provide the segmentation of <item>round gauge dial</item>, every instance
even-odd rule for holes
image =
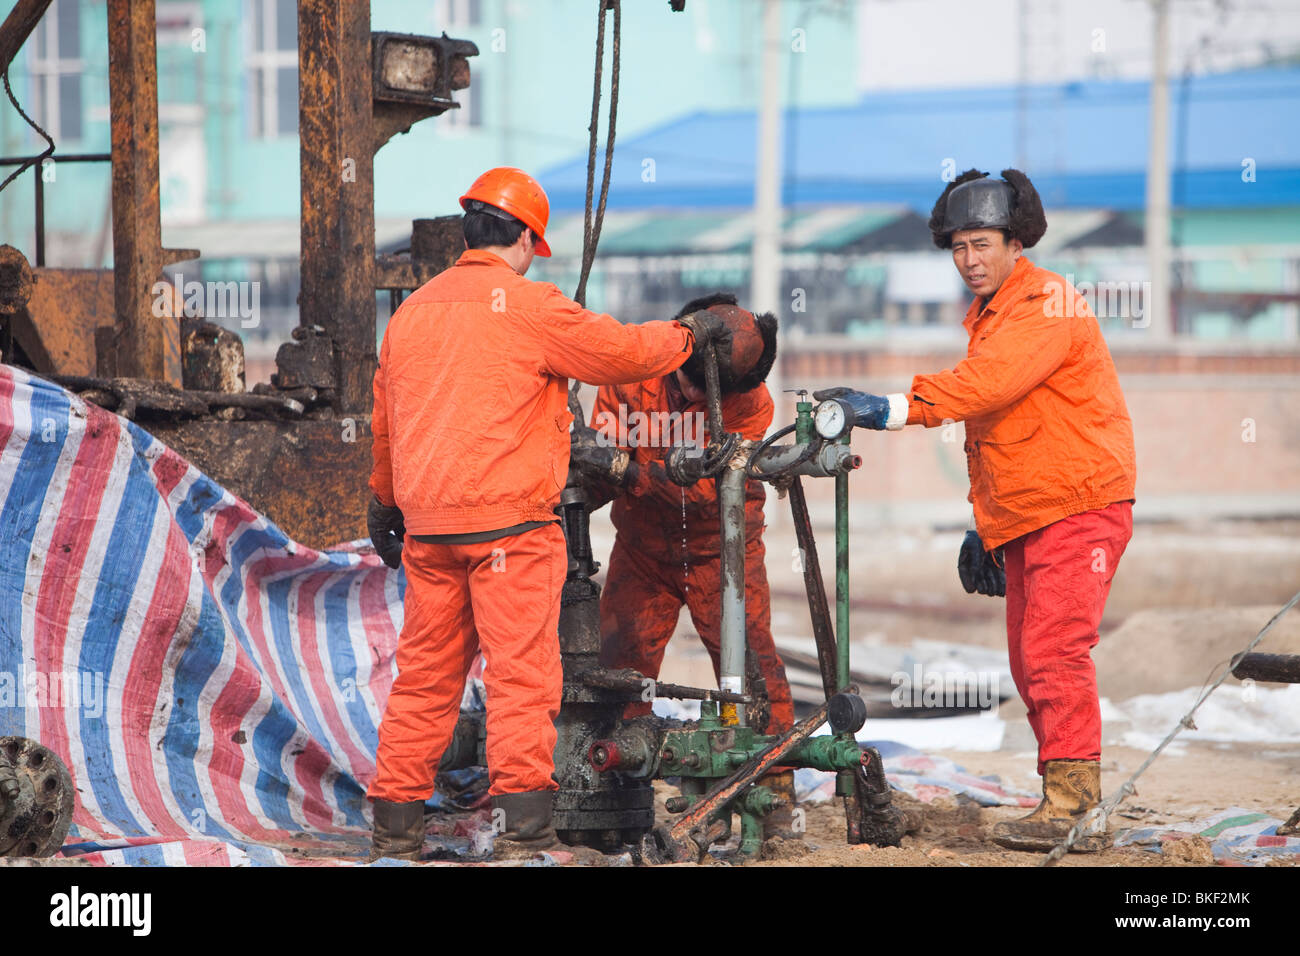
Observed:
[[[836,439],[844,434],[848,426],[848,415],[844,405],[833,399],[819,403],[814,413],[814,422],[816,430],[822,438],[830,440]]]

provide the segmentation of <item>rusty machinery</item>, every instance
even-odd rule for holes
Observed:
[[[373,154],[394,135],[456,106],[451,93],[468,87],[475,44],[460,39],[370,32],[368,0],[300,0],[298,6],[301,205],[301,292],[299,326],[279,352],[272,382],[246,393],[242,341],[232,333],[198,319],[183,318],[179,295],[160,313],[154,288],[168,264],[198,258],[199,250],[163,248],[161,241],[155,0],[107,0],[111,153],[67,154],[9,98],[48,145],[40,154],[0,159],[1,190],[30,168],[34,172],[35,232],[30,258],[13,245],[0,245],[0,361],[20,364],[127,418],[136,418],[197,466],[275,520],[292,538],[321,546],[358,537],[364,530],[364,491],[371,464],[369,416],[376,359],[376,291],[413,289],[454,262],[461,246],[458,216],[414,222],[410,256],[376,256],[373,217]],[[0,855],[47,856],[57,852],[69,828],[75,795],[68,772],[54,753],[31,739],[0,737]],[[113,269],[54,268],[46,266],[42,164],[49,158],[61,163],[111,163]],[[7,76],[12,61],[50,6],[50,0],[18,0],[0,27],[0,72]],[[339,171],[345,158],[354,161],[356,175],[343,184]]]
[[[412,290],[453,262],[461,247],[458,216],[415,221],[409,256],[375,256],[373,221],[373,155],[392,135],[455,106],[450,93],[470,84],[468,59],[478,50],[465,40],[371,32],[365,0],[299,0],[298,23],[301,202],[301,290],[299,326],[278,353],[272,383],[244,392],[242,346],[233,334],[171,313],[157,316],[153,288],[166,264],[197,258],[199,251],[162,248],[158,180],[157,86],[154,0],[108,0],[112,154],[57,155],[53,141],[41,155],[2,160],[4,166],[35,169],[36,229],[35,266],[14,247],[0,247],[0,343],[6,361],[19,360],[109,409],[148,420],[149,429],[201,468],[276,520],[293,538],[320,544],[359,536],[370,457],[369,409],[376,358],[375,291]],[[583,490],[566,488],[562,510],[571,559],[560,625],[565,678],[564,702],[558,724],[556,825],[569,840],[606,848],[635,841],[646,860],[697,858],[730,832],[732,816],[740,816],[743,851],[755,850],[759,822],[777,798],[758,779],[773,766],[814,766],[837,771],[850,842],[897,843],[904,827],[891,805],[878,754],[853,740],[866,711],[848,683],[846,621],[836,646],[798,475],[834,476],[841,492],[856,461],[845,445],[813,435],[803,402],[796,445],[756,448],[722,432],[715,375],[710,375],[710,414],[718,444],[704,451],[681,449],[679,455],[708,455],[705,472],[722,476],[724,678],[721,691],[656,684],[657,695],[702,698],[700,722],[689,724],[652,717],[622,721],[622,708],[645,688],[643,676],[599,666],[598,600]],[[747,718],[746,709],[762,698],[744,677],[743,491],[746,474],[780,482],[789,490],[802,549],[813,558],[805,572],[827,703],[786,735],[764,736]],[[112,162],[113,270],[46,267],[40,163],[49,156],[65,162]],[[0,812],[27,827],[18,852],[44,852],[60,843],[71,792],[46,748],[19,739],[0,741]],[[5,72],[51,0],[19,0],[0,28],[0,70]],[[680,777],[683,793],[669,804],[681,817],[669,827],[653,827],[653,777]],[[444,759],[444,767],[481,762],[482,727],[466,721]],[[354,160],[353,178],[341,189],[339,171],[345,159]],[[829,719],[832,736],[809,736]],[[340,441],[340,425],[350,426],[355,441]]]
[[[369,416],[376,359],[376,291],[410,291],[453,263],[462,246],[458,216],[414,221],[409,255],[375,255],[373,156],[392,136],[456,106],[451,93],[469,86],[474,43],[453,38],[370,32],[369,0],[301,0],[298,4],[299,123],[301,198],[301,287],[299,324],[277,355],[272,381],[245,392],[242,343],[236,334],[184,315],[180,295],[160,316],[154,287],[168,264],[198,258],[199,250],[163,248],[161,240],[155,0],[107,0],[111,154],[63,154],[33,121],[48,147],[37,155],[0,159],[8,181],[32,169],[36,210],[34,250],[0,246],[0,348],[5,362],[21,364],[128,418],[135,418],[209,475],[265,513],[295,540],[323,546],[364,535],[365,487],[371,464]],[[41,164],[51,158],[60,163],[112,162],[113,269],[50,268],[45,263],[44,197]],[[18,0],[0,28],[0,72],[5,72],[50,5],[50,0]],[[340,173],[346,160],[352,164],[346,183]]]
[[[687,687],[652,681],[634,671],[600,665],[599,589],[589,536],[588,495],[580,480],[571,480],[562,497],[562,517],[570,558],[559,627],[564,680],[555,757],[554,825],[564,841],[609,851],[632,844],[643,863],[699,861],[713,845],[729,838],[738,817],[741,857],[760,851],[763,819],[782,799],[761,780],[776,767],[810,767],[837,773],[836,793],[844,800],[847,842],[897,846],[911,821],[892,803],[879,752],[855,740],[867,717],[867,707],[849,681],[847,479],[862,462],[847,445],[853,423],[828,402],[824,419],[840,424],[830,432],[814,428],[812,402],[799,401],[796,422],[757,444],[723,431],[716,365],[710,354],[705,362],[709,398],[710,446],[678,446],[667,455],[666,469],[684,484],[695,476],[716,477],[721,513],[721,671],[718,690]],[[771,481],[789,495],[804,563],[805,581],[826,702],[783,735],[762,733],[764,689],[747,675],[744,599],[745,479]],[[837,483],[837,626],[833,626],[800,477],[832,477]],[[439,768],[454,769],[483,763],[484,728],[481,714],[464,714]],[[647,688],[657,697],[701,699],[701,718],[693,723],[651,715],[623,720],[625,705],[644,698]],[[678,778],[681,792],[667,802],[674,821],[655,826],[653,779]],[[793,431],[794,444],[773,444]],[[826,722],[832,733],[812,736]]]

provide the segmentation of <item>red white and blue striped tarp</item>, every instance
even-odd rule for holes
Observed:
[[[139,427],[22,370],[0,365],[0,734],[29,736],[60,754],[78,789],[73,830],[62,852],[109,864],[275,864],[361,855],[369,844],[369,809],[363,793],[373,774],[377,727],[395,672],[394,655],[401,624],[405,576],[351,545],[321,552],[302,546]]]

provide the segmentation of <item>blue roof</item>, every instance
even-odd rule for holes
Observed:
[[[903,203],[927,214],[942,187],[945,159],[958,172],[973,166],[993,173],[1016,164],[1016,130],[1022,90],[1009,87],[871,93],[854,106],[786,111],[784,129],[784,203]],[[1196,208],[1300,204],[1300,69],[1265,69],[1170,79],[1170,149],[1172,205]],[[1048,206],[1137,210],[1144,206],[1149,84],[1145,81],[1086,81],[1030,87],[1023,93],[1027,119],[1026,168]],[[616,143],[609,209],[749,206],[753,203],[756,119],[753,111],[698,112]],[[582,210],[585,197],[586,153],[539,176],[556,211]],[[1243,181],[1243,160],[1254,160],[1254,182]]]

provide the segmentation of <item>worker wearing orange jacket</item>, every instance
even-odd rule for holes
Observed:
[[[593,490],[597,502],[616,494],[611,515],[616,532],[601,600],[602,663],[612,668],[630,668],[655,679],[684,604],[712,660],[716,680],[720,673],[721,544],[719,503],[715,479],[702,479],[686,488],[671,481],[663,463],[673,444],[708,444],[707,403],[703,367],[694,357],[673,373],[638,383],[601,387],[593,407],[591,427],[599,441],[575,442],[573,463],[585,476],[614,485],[613,491]],[[718,355],[723,428],[748,440],[761,441],[771,424],[775,407],[764,381],[775,361],[777,322],[772,314],[755,315],[738,307],[734,295],[719,293],[689,302],[679,316],[707,310],[718,315],[731,330],[731,351]],[[758,705],[758,730],[779,733],[794,725],[791,691],[771,634],[770,595],[764,565],[764,491],[759,481],[746,482],[745,630],[752,678],[762,678],[768,708]],[[768,819],[768,833],[790,836],[787,818],[793,805],[793,773],[785,772],[765,781],[786,797],[781,813]],[[639,702],[625,708],[625,719],[650,713],[652,704]]]
[[[405,618],[397,650],[397,673],[380,726],[376,773],[367,793],[374,805],[373,856],[418,857],[423,841],[423,803],[433,792],[436,765],[453,734],[467,670],[481,648],[487,694],[487,759],[494,820],[505,823],[496,846],[503,855],[552,847],[553,754],[562,680],[557,627],[568,556],[554,512],[568,473],[571,416],[567,406],[567,377],[600,384],[634,381],[671,372],[690,357],[695,343],[710,339],[725,349],[728,331],[711,315],[630,326],[578,306],[552,285],[523,278],[535,255],[550,255],[544,236],[549,204],[539,184],[521,170],[500,167],[482,175],[462,198],[466,250],[453,267],[436,276],[405,300],[386,328],[374,382],[372,500],[368,525],[377,551],[389,566],[406,568]]]
[[[993,840],[1013,849],[1049,850],[1100,801],[1101,726],[1095,669],[1090,655],[1115,570],[1131,536],[1136,467],[1132,425],[1108,348],[1088,303],[1062,276],[1036,266],[1020,253],[1042,237],[1047,225],[1037,191],[1020,170],[1004,170],[1000,181],[972,169],[950,184],[935,205],[929,225],[937,246],[952,250],[954,264],[975,297],[963,323],[969,335],[967,358],[948,371],[913,377],[910,393],[879,396],[839,389],[817,395],[844,401],[860,427],[888,429],[963,421],[976,531],[968,533],[959,557],[959,573],[966,591],[1006,596],[1009,658],[1012,674],[1038,742],[1038,773],[1043,776],[1043,800],[1029,817],[996,825]],[[1104,846],[1104,821],[1091,821],[1074,849],[1089,851]]]

